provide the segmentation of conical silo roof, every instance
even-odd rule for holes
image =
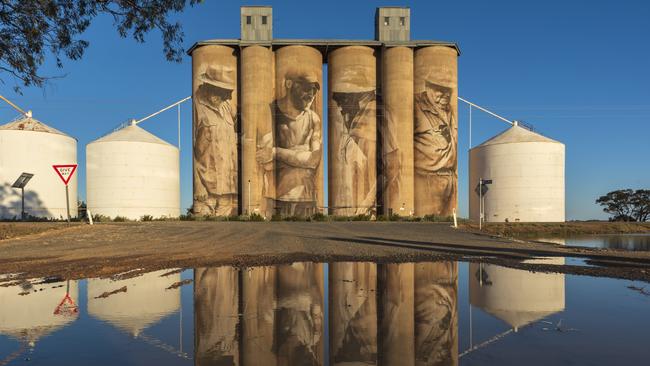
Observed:
[[[102,142],[135,142],[159,144],[171,146],[174,146],[140,127],[134,124],[128,126],[113,132],[90,143],[92,144]]]
[[[88,313],[94,317],[107,322],[136,337],[145,329],[157,323],[170,314],[177,311],[180,307],[180,289],[167,289],[171,284],[180,281],[180,273],[162,277],[160,276],[168,271],[158,271],[145,274],[141,276],[122,280],[102,279],[88,279]],[[126,292],[119,292],[104,298],[97,298],[105,292],[109,292],[119,289],[126,286]]]
[[[511,127],[503,132],[477,146],[477,147],[501,144],[513,143],[536,142],[556,143],[561,144],[561,142],[552,139],[515,124]]]
[[[42,132],[63,135],[63,136],[72,137],[68,135],[30,116],[31,117],[24,116],[24,117],[17,119],[6,124],[0,126],[0,130],[8,130],[25,131]]]

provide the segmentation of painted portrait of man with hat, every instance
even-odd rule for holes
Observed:
[[[433,67],[425,79],[425,90],[415,96],[414,156],[416,187],[416,214],[421,215],[431,214],[445,216],[451,215],[455,206],[457,181],[457,123],[452,104],[452,99],[456,85],[456,80],[451,70],[445,68]]]
[[[337,159],[338,166],[342,167],[341,172],[342,181],[337,183],[342,189],[338,192],[339,196],[336,201],[346,203],[346,207],[333,209],[336,214],[347,215],[363,215],[368,214],[374,209],[376,198],[376,142],[377,138],[376,123],[376,88],[373,78],[373,71],[360,65],[347,67],[339,78],[333,82],[332,91],[332,99],[336,104],[339,114],[332,118],[334,131],[339,141],[339,146],[332,146],[336,151],[332,158]]]
[[[238,172],[236,111],[231,104],[232,94],[236,84],[232,77],[233,69],[229,67],[220,65],[210,65],[199,77],[200,83],[196,91],[194,101],[194,145],[195,187],[193,213],[201,215],[229,216],[237,214],[237,186]]]
[[[316,212],[317,187],[316,182],[317,169],[321,164],[322,144],[321,120],[319,115],[311,108],[317,94],[320,90],[320,85],[316,74],[309,70],[295,68],[287,71],[284,78],[283,86],[285,90],[285,95],[274,103],[273,107],[275,119],[275,146],[267,146],[257,149],[256,158],[259,164],[266,164],[275,159],[276,164],[275,185],[275,202],[276,212],[284,216],[309,216]]]

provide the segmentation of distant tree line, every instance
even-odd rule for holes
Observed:
[[[603,211],[611,215],[610,221],[630,221],[643,222],[647,221],[650,216],[650,190],[644,189],[635,190],[629,189],[623,189],[610,192],[605,195],[598,198],[595,202],[603,207]]]

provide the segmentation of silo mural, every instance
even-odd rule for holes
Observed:
[[[382,194],[383,215],[387,215],[392,213],[404,216],[412,214],[414,210],[413,173],[413,52],[411,48],[405,47],[391,47],[383,49],[381,69],[382,79],[381,84],[383,100],[383,116],[380,129],[381,138]]]
[[[237,102],[237,59],[234,48],[217,45],[211,45],[196,49],[193,53],[193,103],[194,107],[193,130],[194,183],[193,212],[199,215],[229,216],[238,214],[238,197]]]
[[[457,206],[457,45],[447,42],[410,40],[410,12],[408,8],[380,8],[376,16],[376,40],[273,40],[270,7],[242,7],[242,39],[217,39],[200,42],[192,46],[195,114],[194,119],[194,213],[202,215],[260,214],[265,217],[310,216],[320,212],[343,216],[372,215],[424,216],[428,215],[449,216]],[[327,143],[323,143],[323,62],[328,63],[328,120]],[[324,203],[324,183],[325,152],[328,158],[328,201]],[[238,129],[238,112],[242,118]]]
[[[329,54],[329,100],[328,104],[329,108],[329,213],[336,215],[365,215],[375,211],[376,197],[377,193],[376,154],[377,119],[376,114],[376,60],[373,48],[362,46],[350,46],[337,49]]]
[[[318,212],[319,207],[323,207],[323,163],[322,124],[321,120],[322,112],[322,55],[317,49],[305,46],[287,46],[276,51],[276,99],[273,105],[274,109],[275,127],[274,145],[258,149],[257,156],[258,163],[267,164],[275,160],[275,211],[282,216],[308,216]]]
[[[452,214],[457,202],[457,51],[448,47],[432,46],[419,49],[415,53],[415,80],[414,84],[415,94],[414,158],[415,170],[415,194],[416,198],[415,211],[417,216],[432,215],[448,216]]]
[[[415,365],[420,366],[431,366],[458,365],[458,315],[457,306],[458,271],[457,262],[415,263]]]
[[[275,74],[274,61],[274,52],[269,48],[255,45],[244,48],[241,53],[241,99],[242,131],[242,212],[250,214],[256,213],[266,217],[271,217],[274,212],[275,186],[275,159],[257,163],[256,158],[257,151],[274,146],[273,111]]]

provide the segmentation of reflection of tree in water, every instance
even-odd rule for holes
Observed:
[[[22,205],[21,190],[19,189],[12,188],[10,183],[5,183],[4,185],[0,185],[0,219],[20,219],[21,215]],[[52,217],[52,214],[44,207],[44,203],[36,192],[29,190],[29,185],[25,189],[25,210],[27,214],[39,217]]]

